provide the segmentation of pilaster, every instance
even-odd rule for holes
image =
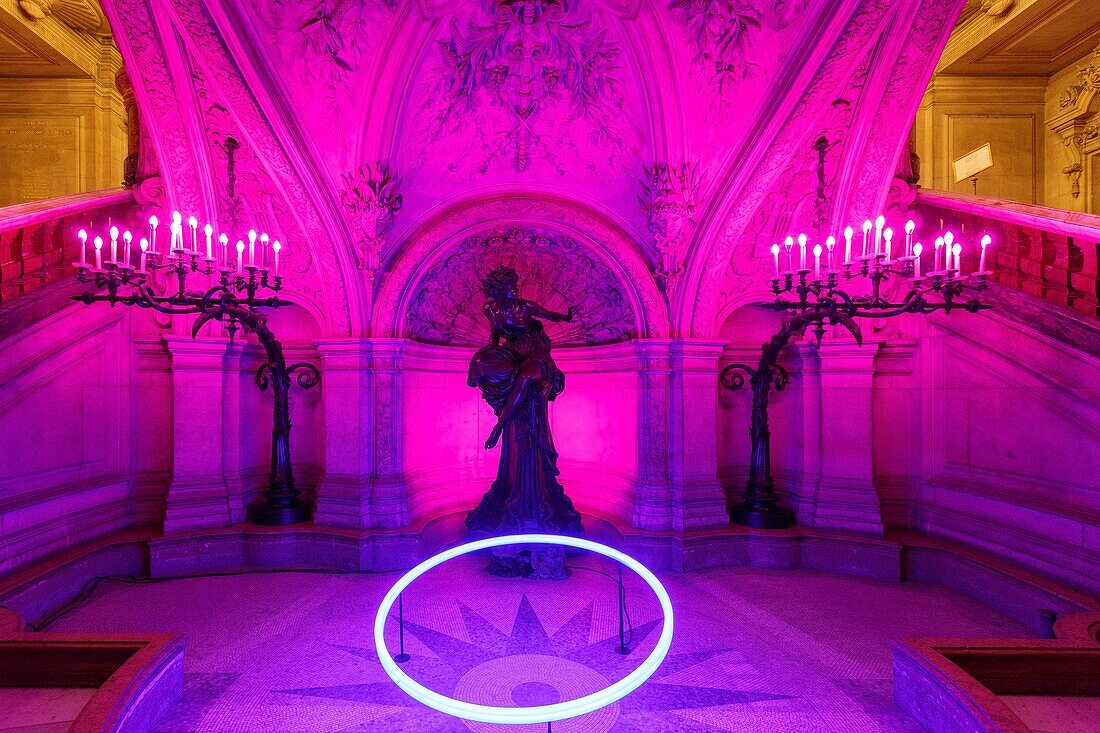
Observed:
[[[673,341],[670,350],[671,376],[669,463],[672,504],[672,529],[684,530],[723,525],[729,522],[723,491],[717,476],[717,451],[718,363],[724,343],[715,341]]]
[[[322,374],[321,384],[325,431],[324,448],[325,472],[318,488],[314,520],[316,524],[358,528],[371,527],[370,496],[370,478],[373,468],[373,454],[368,416],[370,412],[371,392],[369,374],[370,350],[367,340],[341,339],[317,341]]]
[[[669,425],[671,362],[670,341],[645,340],[638,342],[640,396],[638,402],[639,417],[638,466],[634,511],[632,525],[642,529],[671,529],[673,525],[672,490],[669,473]]]
[[[225,425],[224,420],[225,406],[224,377],[227,346],[225,341],[167,337],[165,342],[169,355],[172,386],[172,451],[173,473],[168,492],[165,525],[165,534],[194,530],[229,526],[232,520],[223,468]]]
[[[822,428],[819,453],[821,475],[815,498],[814,527],[868,533],[881,535],[883,531],[880,501],[874,484],[873,378],[875,359],[882,342],[865,342],[862,347],[854,343],[826,340],[819,348]]]

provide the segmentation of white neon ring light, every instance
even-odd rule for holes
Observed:
[[[655,575],[635,559],[613,548],[588,540],[573,537],[541,534],[524,534],[497,537],[471,542],[444,551],[419,564],[399,579],[384,597],[375,619],[374,634],[378,656],[383,668],[395,684],[416,700],[440,712],[465,720],[502,724],[528,724],[553,722],[589,713],[618,701],[639,687],[656,671],[670,649],[673,633],[673,608],[667,592]],[[514,544],[552,544],[592,551],[618,561],[638,574],[651,588],[660,602],[664,618],[661,633],[652,652],[636,669],[622,679],[595,693],[576,699],[548,705],[524,707],[495,707],[465,702],[448,697],[425,687],[408,676],[396,663],[388,650],[384,637],[385,624],[393,605],[404,590],[427,571],[451,559],[484,549]]]

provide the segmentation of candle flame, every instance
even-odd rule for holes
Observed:
[[[850,240],[852,239],[854,232],[853,228],[851,226],[847,226],[844,231],[844,235],[845,239]]]
[[[243,253],[245,246],[243,240],[239,240],[236,244],[236,249],[238,253]]]
[[[83,241],[81,242],[86,242],[88,237],[86,230],[82,228],[78,231],[77,236]]]
[[[820,257],[822,251],[822,247],[819,243],[813,246],[813,253],[815,257]]]
[[[94,245],[97,250],[101,250],[103,246],[103,240],[101,236],[96,236],[93,241]]]
[[[875,221],[875,229],[882,229],[885,224],[885,218],[883,215],[879,215]]]
[[[195,216],[191,216],[188,220],[188,224],[190,228],[195,229],[197,228],[198,222],[197,218]]]
[[[771,251],[773,255],[777,255],[779,253],[780,249],[779,245],[777,243],[772,245],[771,250]]]
[[[109,231],[112,240],[118,240],[119,230],[116,226],[112,226]]]
[[[951,246],[954,240],[954,236],[952,232],[949,231],[944,234],[944,242],[949,246]]]
[[[913,250],[915,257],[920,257],[923,251],[923,247],[921,243],[917,242],[914,246]]]
[[[155,229],[159,226],[159,218],[155,215],[151,215],[149,219],[149,223],[152,228]]]
[[[832,250],[836,243],[836,238],[830,235],[826,240],[826,247],[830,250]]]
[[[805,247],[807,242],[807,237],[805,233],[800,233],[798,236],[798,243],[800,247]]]
[[[132,236],[131,232],[127,230],[128,231],[125,231],[123,235],[123,239],[126,243],[130,243],[131,242],[133,237]]]
[[[211,224],[206,224],[204,228],[204,232],[208,238],[211,236],[213,232],[213,228]]]
[[[990,244],[992,240],[990,235],[987,234],[982,237],[980,242],[983,249]]]
[[[144,252],[148,249],[149,243],[147,238],[142,237],[139,242],[139,246],[142,252]]]
[[[867,233],[871,230],[873,226],[872,222],[868,219],[863,223],[862,227],[863,233]]]
[[[905,225],[905,232],[908,234],[912,234],[915,229],[915,224],[913,220],[908,220]]]

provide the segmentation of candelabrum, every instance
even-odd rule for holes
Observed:
[[[200,245],[198,222],[194,216],[187,221],[188,235],[180,213],[175,211],[169,224],[170,238],[164,253],[158,245],[159,219],[150,216],[148,237],[141,237],[135,248],[132,234],[111,226],[108,244],[100,235],[92,238],[93,256],[88,258],[89,234],[81,228],[81,261],[75,264],[78,281],[88,284],[88,290],[72,299],[88,304],[99,303],[145,308],[169,315],[197,315],[191,331],[194,338],[205,323],[216,320],[226,325],[231,345],[238,330],[256,335],[268,359],[257,371],[256,382],[262,391],[271,386],[274,397],[271,472],[264,502],[250,509],[251,520],[261,525],[287,525],[309,520],[310,511],[295,488],[290,455],[290,432],[289,389],[293,372],[300,387],[310,389],[321,380],[318,369],[307,363],[286,364],[282,346],[270,329],[263,309],[273,309],[290,304],[278,296],[283,281],[279,272],[281,243],[253,230],[231,250],[236,254],[235,267],[226,233],[220,235],[215,246],[213,225],[203,227],[204,247]],[[272,260],[268,267],[268,249]]]
[[[790,510],[779,505],[770,471],[769,391],[781,391],[791,382],[787,370],[778,363],[781,350],[794,338],[812,332],[819,346],[828,326],[838,326],[849,332],[859,346],[864,338],[857,319],[884,319],[906,314],[949,313],[954,310],[974,312],[991,307],[980,300],[980,292],[987,287],[986,250],[992,241],[988,235],[981,237],[979,268],[966,276],[961,269],[962,244],[949,231],[934,241],[932,270],[922,272],[923,244],[914,241],[915,222],[906,222],[904,246],[897,253],[892,231],[881,216],[863,223],[861,253],[853,257],[853,228],[844,229],[844,259],[839,262],[839,245],[833,236],[809,249],[806,234],[787,238],[781,248],[777,242],[771,249],[776,275],[769,283],[774,299],[758,305],[783,314],[781,327],[763,347],[757,367],[738,363],[727,366],[719,375],[721,385],[734,392],[748,383],[753,395],[750,432],[751,448],[748,484],[740,503],[731,508],[731,520],[751,527],[773,529],[789,526],[794,519]],[[858,286],[859,294],[850,294],[848,283]]]

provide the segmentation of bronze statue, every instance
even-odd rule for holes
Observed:
[[[583,532],[580,517],[558,480],[557,455],[548,420],[548,404],[564,391],[565,377],[551,356],[551,343],[541,321],[572,322],[576,312],[572,306],[563,315],[520,297],[517,272],[509,267],[496,267],[481,282],[487,299],[483,309],[490,326],[490,345],[477,350],[470,363],[468,385],[478,387],[498,418],[486,441],[486,450],[503,440],[497,477],[479,504],[465,519],[471,534],[492,535],[527,532],[578,534]],[[500,552],[489,571],[510,575],[530,572],[501,561]]]

